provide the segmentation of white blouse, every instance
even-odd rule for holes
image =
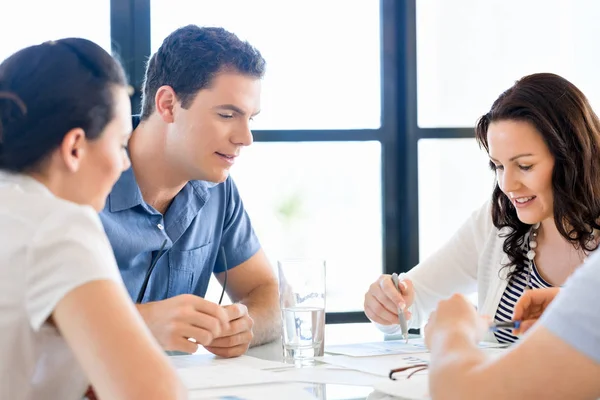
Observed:
[[[28,176],[0,171],[0,399],[62,399],[69,400],[81,399],[87,388],[88,381],[70,349],[55,327],[47,322],[58,302],[74,289],[92,280],[113,280],[123,285],[111,248],[97,214],[91,207],[78,205],[55,197],[45,186]]]

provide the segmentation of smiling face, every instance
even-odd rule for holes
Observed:
[[[553,217],[553,201],[552,176],[554,165],[554,158],[539,132],[528,122],[508,120],[503,120],[490,123],[487,133],[487,140],[492,168],[496,171],[497,181],[501,190],[509,199],[516,209],[517,215],[520,221],[527,224],[534,224]]]
[[[260,110],[261,79],[233,72],[222,72],[214,77],[209,87],[199,91],[190,106],[185,110],[178,101],[173,108],[173,121],[170,125],[166,144],[168,153],[173,162],[185,175],[188,180],[202,180],[219,183],[227,179],[231,167],[243,147],[252,144],[253,140],[250,123]]]

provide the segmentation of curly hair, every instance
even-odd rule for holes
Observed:
[[[507,120],[528,122],[540,133],[555,161],[552,173],[553,216],[559,233],[576,248],[589,252],[594,250],[599,246],[590,240],[594,229],[599,229],[598,221],[600,213],[600,121],[583,93],[566,79],[552,73],[539,73],[523,77],[501,95],[493,104],[489,112],[479,118],[475,130],[477,142],[489,153],[487,134],[489,125],[493,122]],[[509,278],[518,274],[525,269],[526,256],[523,250],[524,239],[531,226],[520,221],[513,204],[500,188],[497,181],[492,196],[491,211],[494,225],[501,231],[504,238],[503,249],[510,261],[505,267],[510,268]]]
[[[161,86],[168,85],[173,89],[184,108],[188,108],[200,90],[210,87],[213,79],[218,73],[228,70],[252,77],[260,78],[264,76],[266,63],[260,52],[247,42],[241,40],[234,34],[222,28],[216,27],[201,27],[194,25],[187,25],[176,30],[166,37],[157,51],[150,59],[147,64],[142,91],[142,100],[141,119],[145,120],[154,112],[154,101],[157,91]]]

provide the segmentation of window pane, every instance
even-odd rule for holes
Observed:
[[[380,127],[380,35],[379,0],[307,0],[294,2],[265,0],[250,1],[246,0],[194,1],[182,0],[151,0],[151,44],[153,53],[169,33],[181,26],[192,24],[208,26],[221,26],[233,32],[259,49],[267,61],[267,72],[263,84],[262,111],[254,123],[254,129],[356,129]]]
[[[4,38],[0,43],[0,61],[22,48],[50,40],[68,37],[82,37],[94,41],[106,50],[111,52],[110,23],[110,2],[106,0],[85,1],[77,0],[55,0],[49,1],[27,0],[3,2],[0,6],[0,37]]]
[[[494,186],[494,174],[489,167],[489,160],[485,151],[479,148],[475,139],[421,139],[418,144],[419,226],[419,254],[420,260],[424,260],[443,245],[452,236],[471,214],[475,210],[491,197]]]
[[[232,173],[259,238],[274,267],[278,259],[303,257],[325,259],[327,263],[327,311],[351,311],[362,310],[364,293],[369,283],[377,278],[382,271],[381,151],[379,142],[331,142],[275,143],[259,142],[246,149],[234,168]]]
[[[585,0],[487,0],[417,0],[418,120],[420,127],[467,127],[474,126],[476,119],[488,110],[494,100],[516,80],[525,75],[538,72],[552,72],[563,76],[571,81],[585,93],[596,108],[600,107],[600,87],[597,83],[597,71],[600,60],[600,52],[595,51],[600,33],[600,2]]]

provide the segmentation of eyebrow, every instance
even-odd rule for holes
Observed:
[[[236,106],[232,104],[225,104],[214,107],[214,108],[224,110],[234,111],[234,112],[238,113],[243,116],[247,114],[243,111],[243,110]],[[252,114],[253,117],[259,114],[260,110]]]
[[[523,153],[525,154],[520,154],[512,157],[508,160],[511,162],[523,157],[533,156],[533,154],[531,153]],[[498,160],[497,160],[492,157],[490,157],[491,160],[495,162],[498,162]]]

